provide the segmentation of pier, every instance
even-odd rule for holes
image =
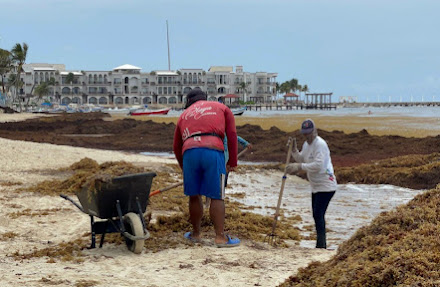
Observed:
[[[370,107],[405,107],[424,106],[428,107],[433,106],[440,106],[440,102],[427,101],[425,102],[374,102],[352,103],[340,103],[339,102],[338,107],[345,108],[351,108]]]

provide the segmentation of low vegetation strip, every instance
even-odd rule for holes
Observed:
[[[313,286],[317,287],[324,286],[328,287],[337,286],[440,286],[440,236],[440,184],[437,187],[417,196],[407,204],[399,207],[389,212],[382,213],[368,226],[360,228],[351,238],[340,246],[335,256],[329,261],[322,263],[315,262],[300,270],[297,275],[291,277],[280,286],[284,287],[293,286]]]

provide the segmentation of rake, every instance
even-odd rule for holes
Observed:
[[[289,137],[288,141],[286,145],[287,147],[288,145],[288,150],[285,168],[284,169],[284,173],[282,178],[282,182],[280,191],[276,210],[272,227],[272,230],[270,234],[266,235],[264,242],[266,242],[266,241],[271,245],[275,245],[279,244],[279,237],[275,232],[276,227],[280,209],[281,202],[285,185],[285,184],[287,178],[286,173],[287,175],[287,166],[289,163],[293,147],[294,145],[296,149],[296,138]]]

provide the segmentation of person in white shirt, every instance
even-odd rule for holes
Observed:
[[[316,248],[327,248],[326,239],[325,214],[330,201],[336,192],[337,187],[337,183],[332,163],[328,146],[325,140],[318,136],[317,129],[312,119],[306,119],[301,126],[301,132],[306,138],[301,151],[296,150],[292,151],[292,156],[296,162],[288,165],[286,170],[289,174],[293,174],[301,170],[307,171],[307,176],[311,186],[312,198],[312,208],[317,236]]]

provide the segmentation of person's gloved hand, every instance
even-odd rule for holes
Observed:
[[[300,162],[300,155],[298,150],[297,149],[291,152],[293,153],[291,154],[292,156],[295,160],[295,161]]]
[[[293,174],[301,170],[301,163],[291,163],[286,166],[286,172],[290,174]]]

